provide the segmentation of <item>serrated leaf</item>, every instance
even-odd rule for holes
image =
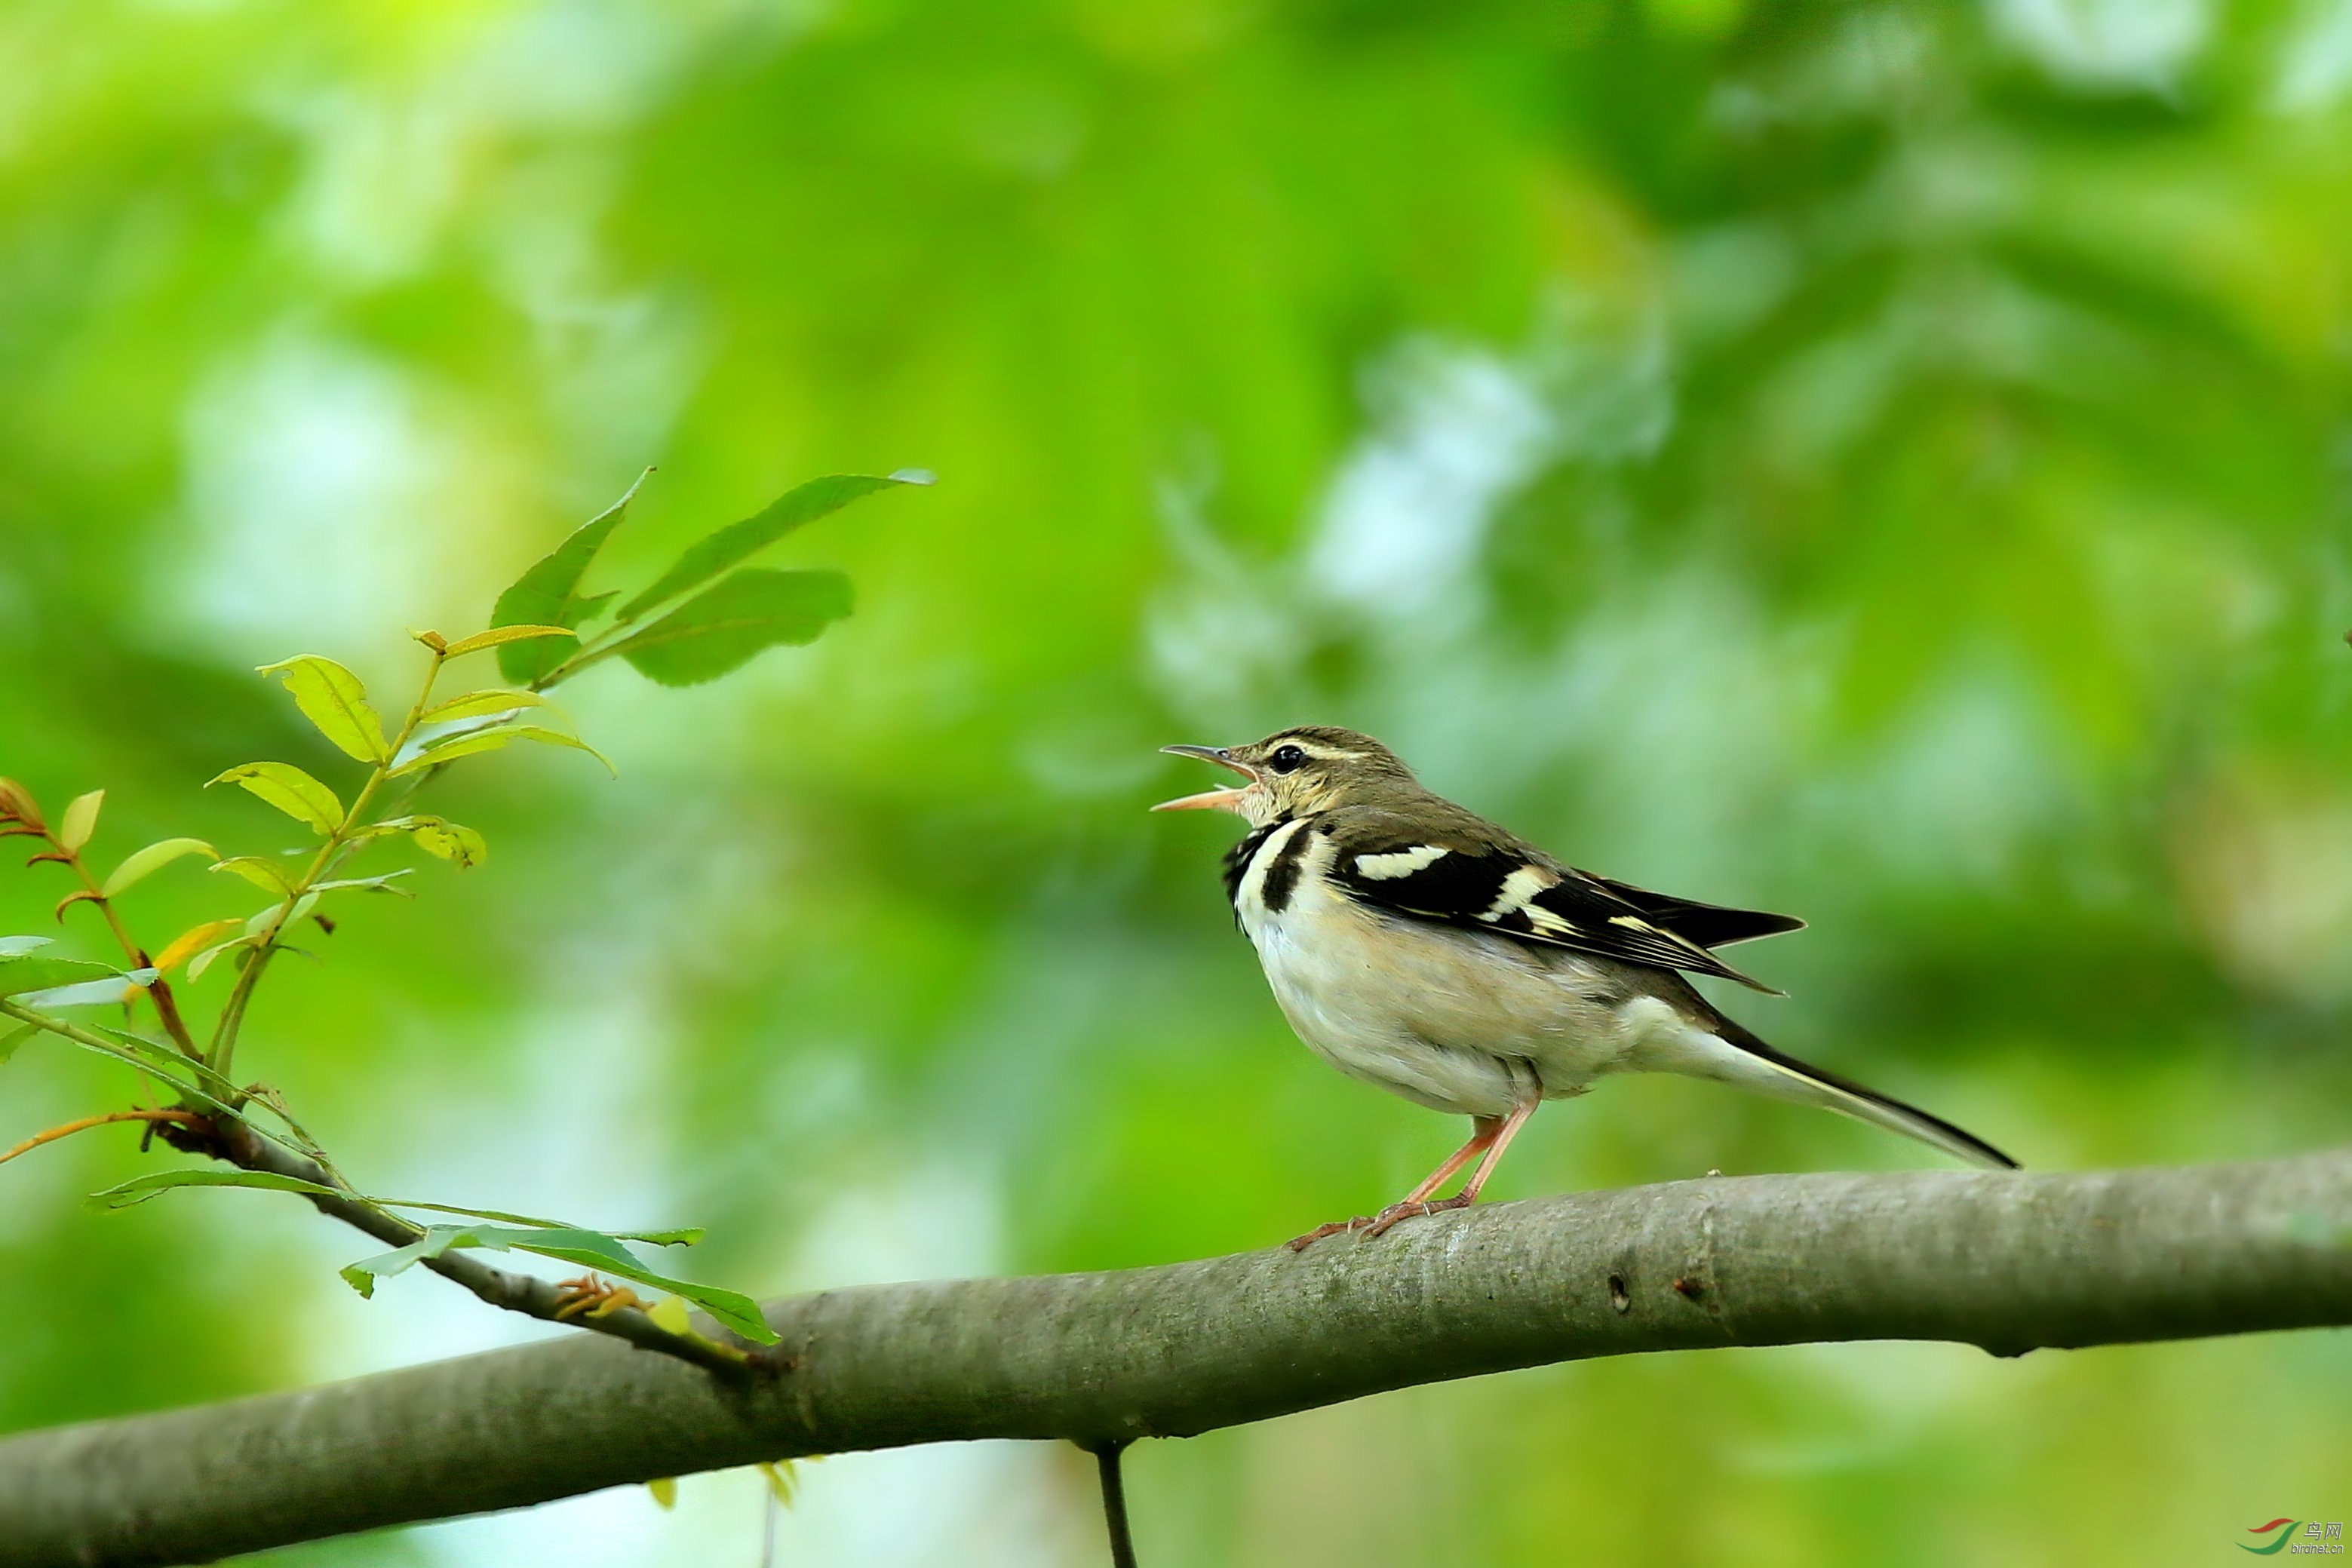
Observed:
[[[390,894],[404,897],[415,897],[414,894],[395,884],[396,879],[414,874],[410,867],[362,878],[337,879],[312,883],[310,891],[312,895],[339,891],[368,891]]]
[[[669,687],[696,685],[730,672],[770,646],[814,642],[827,625],[851,613],[853,594],[847,578],[834,571],[783,571],[755,568],[741,570],[620,643],[615,650],[646,676]]]
[[[158,974],[152,967],[127,972],[114,971],[103,965],[87,966],[100,971],[100,975],[36,990],[21,990],[15,993],[23,1006],[45,1010],[58,1008],[99,1005],[126,1005],[139,990],[152,984]],[[37,963],[68,964],[68,960],[33,960]],[[0,978],[10,973],[0,969]]]
[[[394,767],[386,777],[397,778],[420,769],[463,758],[502,748],[515,737],[507,727],[492,726],[444,737]]]
[[[197,954],[189,962],[187,974],[191,983],[198,981],[221,955],[234,949],[249,947],[255,945],[256,937],[241,934],[227,940],[219,942]],[[223,923],[232,927],[240,927],[246,923],[231,921]]]
[[[17,957],[52,944],[54,939],[41,936],[12,936],[0,938],[0,959]]]
[[[184,1187],[241,1187],[321,1196],[340,1196],[335,1189],[312,1182],[272,1172],[194,1168],[150,1173],[86,1197],[86,1206],[97,1210],[117,1210],[147,1201],[164,1191]]]
[[[390,777],[397,777],[446,761],[499,749],[518,739],[579,749],[595,757],[614,772],[610,761],[575,737],[537,726],[514,724],[490,727],[460,734],[434,745],[392,769]]]
[[[126,857],[106,878],[100,891],[100,897],[110,899],[172,861],[194,854],[218,860],[217,852],[208,842],[190,837],[175,837],[152,843]]]
[[[375,825],[377,830],[406,832],[427,852],[466,870],[481,863],[487,857],[487,844],[478,831],[435,816],[420,815],[387,820]]]
[[[595,557],[652,470],[648,468],[617,502],[573,531],[556,549],[537,562],[499,597],[491,615],[492,625],[525,624],[555,625],[575,628],[614,596],[608,593],[583,600],[577,588]],[[501,673],[509,682],[529,683],[554,669],[571,651],[553,642],[512,643],[499,648],[499,663]]]
[[[235,919],[220,919],[203,923],[183,933],[165,946],[154,958],[154,965],[160,974],[168,975],[181,964],[208,946],[241,929],[242,922]]]
[[[465,694],[436,706],[419,716],[419,725],[443,724],[515,711],[525,707],[551,706],[546,698],[535,693],[519,690],[489,689]]]
[[[299,923],[314,909],[320,899],[320,892],[314,889],[305,893],[289,907],[282,904],[268,906],[256,912],[244,923],[247,936],[259,937],[273,929],[281,931]]]
[[[448,645],[445,657],[452,659],[474,653],[528,640],[546,638],[564,638],[576,643],[576,637],[571,629],[561,626],[532,624],[519,624],[495,627],[461,639]]]
[[[331,833],[343,819],[343,806],[333,790],[299,768],[280,762],[265,761],[237,765],[207,781],[207,788],[223,783],[236,783],[263,800],[323,835]]]
[[[14,819],[37,831],[46,826],[29,789],[16,780],[0,776],[0,821]]]
[[[102,789],[85,793],[71,801],[62,815],[57,834],[58,841],[67,853],[76,852],[88,842],[94,831],[106,792]]]
[[[575,630],[597,618],[612,601],[620,596],[620,591],[614,590],[593,595],[575,597],[568,612],[562,619],[570,623]]]
[[[349,670],[333,660],[313,654],[302,654],[257,669],[261,674],[279,674],[300,711],[328,740],[356,759],[373,764],[383,761],[389,750],[380,719],[368,700],[362,682]]]
[[[623,1240],[662,1246],[693,1246],[702,1240],[708,1233],[706,1227],[684,1227],[667,1229],[646,1231],[625,1231],[609,1233]]]
[[[904,469],[895,476],[833,475],[815,479],[793,489],[752,517],[722,528],[693,545],[653,585],[626,602],[617,615],[618,622],[628,623],[669,600],[700,586],[793,530],[876,491],[913,484],[929,484],[930,476]]]
[[[351,1265],[340,1272],[362,1295],[372,1294],[373,1281],[403,1271],[416,1262],[454,1248],[524,1251],[577,1264],[687,1298],[742,1336],[761,1343],[775,1343],[779,1337],[760,1316],[755,1303],[739,1292],[673,1280],[649,1270],[618,1238],[604,1233],[568,1228],[523,1228],[489,1224],[429,1227],[418,1242]]]
[[[121,973],[105,965],[73,959],[14,956],[0,959],[0,997],[28,997],[85,983],[103,981],[121,982]]]
[[[226,872],[237,875],[267,892],[283,895],[292,893],[294,881],[278,864],[264,857],[240,856],[219,861],[210,869],[215,873]]]
[[[377,1198],[372,1200],[386,1207],[425,1210],[515,1225],[557,1230],[582,1229],[567,1221],[506,1211],[454,1206],[433,1201]],[[690,1246],[701,1240],[707,1233],[706,1228],[689,1227],[658,1230],[603,1233],[623,1241],[637,1241],[664,1246]]]

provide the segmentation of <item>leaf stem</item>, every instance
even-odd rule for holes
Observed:
[[[152,957],[133,938],[102,890],[102,884],[91,874],[78,848],[69,850],[50,828],[44,826],[39,834],[50,846],[50,852],[41,857],[68,866],[83,884],[85,895],[70,902],[92,904],[101,914],[117,942],[135,968],[152,967]],[[166,1030],[181,1051],[193,1058],[200,1055],[165,977],[160,974],[146,989]]]
[[[337,825],[331,831],[305,872],[289,890],[277,915],[240,967],[236,982],[220,1015],[204,1058],[207,1064],[226,1077],[229,1070],[237,1037],[253,992],[277,950],[291,915],[350,847],[365,810],[390,774],[394,762],[417,728],[446,656],[446,649],[426,644],[430,662],[418,695],[400,727]]]
[[[0,1154],[0,1163],[5,1163],[42,1145],[94,1127],[120,1122],[139,1121],[150,1124],[168,1122],[192,1126],[202,1126],[205,1120],[192,1110],[174,1109],[139,1109],[113,1112],[83,1118],[51,1128],[26,1139]]]

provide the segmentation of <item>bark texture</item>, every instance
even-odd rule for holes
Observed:
[[[581,1334],[296,1392],[20,1435],[0,1441],[0,1568],[187,1563],[373,1527],[522,1506],[600,1488],[784,1457],[971,1438],[1060,1438],[1096,1449],[1142,1437],[1184,1436],[1412,1385],[1572,1359],[1688,1348],[1873,1339],[1956,1340],[2008,1356],[2031,1350],[2352,1323],[2352,1150],[2273,1162],[2077,1174],[1970,1172],[1717,1178],[1498,1205],[1410,1222],[1370,1243],[1336,1238],[1299,1255],[1278,1249],[1120,1272],[859,1287],[769,1302],[783,1356],[763,1375],[725,1380],[603,1336]]]

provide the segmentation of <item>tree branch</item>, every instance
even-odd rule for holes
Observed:
[[[603,1487],[793,1456],[972,1438],[1063,1438],[1094,1449],[1143,1437],[1189,1435],[1403,1386],[1553,1362],[1644,1351],[1867,1339],[1957,1340],[2001,1354],[2352,1322],[2352,1150],[2267,1163],[2076,1174],[1988,1172],[1718,1178],[1495,1206],[1409,1223],[1385,1237],[1112,1273],[865,1287],[773,1301],[766,1310],[793,1361],[774,1377],[727,1381],[585,1334],[293,1393],[27,1434],[0,1441],[0,1568],[183,1563],[362,1529],[534,1503]]]

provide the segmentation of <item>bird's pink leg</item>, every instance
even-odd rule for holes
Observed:
[[[1363,1228],[1364,1238],[1376,1237],[1403,1219],[1437,1211],[1465,1207],[1473,1205],[1512,1140],[1534,1112],[1540,1100],[1532,1095],[1519,1101],[1488,1136],[1483,1156],[1460,1192],[1449,1198],[1429,1201],[1425,1193],[1435,1189],[1435,1179],[1405,1199],[1391,1207]]]
[[[1402,1203],[1382,1213],[1384,1217],[1407,1204],[1419,1204],[1477,1155],[1486,1151],[1503,1133],[1507,1118],[1474,1117],[1474,1134],[1410,1193]],[[1287,1243],[1291,1250],[1299,1250],[1326,1237],[1374,1224],[1371,1217],[1357,1217],[1349,1220],[1326,1223]]]

